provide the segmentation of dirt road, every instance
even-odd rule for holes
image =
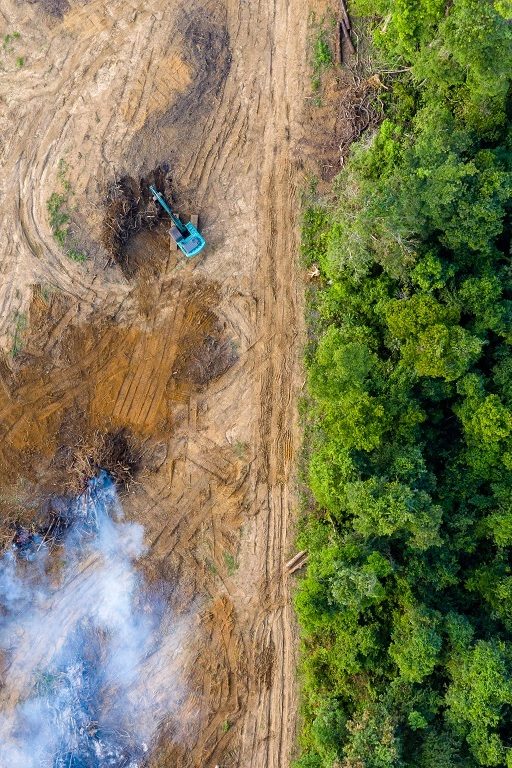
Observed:
[[[308,5],[304,0],[253,2],[246,0],[113,0],[21,2],[0,1],[1,32],[11,35],[1,54],[0,129],[2,247],[0,251],[0,341],[8,357],[0,372],[0,489],[3,514],[13,520],[44,503],[86,437],[127,427],[143,447],[143,469],[123,502],[129,516],[144,524],[150,549],[145,564],[148,576],[175,586],[176,611],[195,607],[199,617],[191,648],[189,690],[180,737],[164,727],[151,766],[286,768],[293,746],[296,710],[295,675],[296,637],[284,563],[291,553],[295,503],[293,470],[298,441],[296,401],[299,384],[298,355],[302,330],[301,290],[296,274],[297,245],[296,152],[305,97]],[[101,246],[105,187],[123,175],[139,180],[161,165],[170,168],[176,204],[182,212],[198,211],[208,246],[205,256],[188,265],[169,249],[164,226],[135,235],[128,244],[128,256],[136,266],[128,278],[117,265],[104,267],[109,258]],[[90,254],[86,264],[74,263],[53,239],[48,223],[47,200],[62,187],[58,169],[63,158],[75,241]]]

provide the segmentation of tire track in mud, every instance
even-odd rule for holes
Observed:
[[[292,505],[294,500],[289,496],[290,446],[294,434],[297,448],[297,428],[294,407],[296,389],[294,352],[300,320],[301,305],[297,284],[289,280],[289,272],[294,269],[297,242],[293,226],[289,227],[286,223],[293,220],[296,203],[294,199],[290,152],[288,146],[290,102],[296,94],[288,87],[287,76],[300,80],[300,72],[293,73],[287,63],[287,48],[294,39],[305,39],[305,30],[296,37],[289,19],[299,17],[291,2],[273,8],[275,18],[285,15],[284,22],[273,26],[284,31],[286,42],[271,44],[272,57],[271,61],[273,90],[272,105],[273,130],[269,130],[265,150],[267,166],[262,173],[264,187],[262,196],[269,200],[264,225],[267,236],[265,240],[261,267],[266,273],[265,310],[260,316],[262,334],[271,327],[276,330],[269,340],[269,365],[262,381],[260,424],[265,425],[272,436],[270,440],[260,431],[261,443],[270,447],[264,454],[264,470],[268,478],[269,490],[263,504],[268,519],[267,525],[261,525],[255,540],[262,545],[261,557],[266,556],[266,591],[273,605],[262,620],[276,650],[274,658],[273,683],[269,690],[268,701],[258,710],[268,712],[267,726],[262,730],[273,737],[263,746],[254,743],[246,755],[247,765],[282,766],[289,762],[294,737],[295,695],[293,683],[295,664],[295,651],[290,627],[294,625],[291,614],[289,588],[283,568],[283,559],[290,545],[289,527],[293,514]],[[287,436],[286,443],[281,442],[284,424]]]
[[[7,141],[2,158],[6,189],[19,191],[0,198],[0,214],[8,224],[7,245],[0,254],[0,270],[6,276],[0,287],[0,339],[8,347],[16,311],[26,309],[34,283],[49,283],[76,298],[76,312],[55,328],[48,350],[66,327],[96,313],[122,322],[116,340],[119,352],[112,363],[110,327],[87,348],[80,362],[69,365],[60,384],[54,376],[32,398],[30,385],[16,393],[16,407],[4,404],[5,424],[14,430],[25,409],[49,413],[87,392],[95,410],[111,408],[113,421],[160,429],[163,401],[172,403],[172,431],[162,436],[167,456],[157,473],[143,478],[137,492],[126,499],[127,512],[145,525],[151,546],[147,572],[180,582],[183,602],[205,601],[189,706],[200,711],[201,730],[190,735],[186,750],[169,735],[151,765],[193,768],[285,768],[292,752],[295,716],[295,636],[288,581],[283,571],[293,532],[293,459],[298,443],[295,403],[297,388],[297,352],[301,326],[301,298],[295,275],[296,245],[293,146],[299,132],[303,95],[307,8],[298,0],[250,3],[214,0],[203,6],[192,2],[184,18],[182,3],[96,0],[83,7],[74,3],[62,22],[35,33],[31,28],[37,12],[26,8],[25,28],[15,0],[5,0],[10,21],[34,41],[32,68],[9,76],[6,88],[19,89],[10,114],[9,130],[19,135]],[[143,173],[168,157],[174,164],[182,205],[199,205],[210,247],[205,259],[182,269],[173,257],[157,279],[161,289],[149,319],[143,320],[137,310],[137,288],[114,271],[98,272],[96,262],[85,268],[70,262],[50,238],[44,205],[54,188],[58,159],[69,157],[71,180],[92,240],[98,239],[101,226],[100,187],[117,172]],[[166,294],[164,283],[178,275],[191,282],[193,274],[222,286],[216,318],[238,345],[239,361],[221,377],[192,394],[171,379],[178,343],[190,320],[184,296],[174,288]],[[197,76],[202,53],[192,49],[209,25],[218,36],[217,75]],[[171,88],[165,79],[165,62],[175,63]],[[191,40],[181,20],[192,17]],[[51,41],[43,56],[42,40],[47,33]],[[192,14],[202,13],[200,25]]]
[[[80,299],[84,313],[99,305],[110,311],[130,289],[107,277],[92,287],[95,277],[94,271],[75,264],[52,242],[47,221],[46,199],[57,186],[56,177],[58,161],[68,153],[79,151],[80,167],[76,168],[77,181],[83,181],[84,187],[76,187],[76,193],[99,194],[90,168],[106,164],[106,173],[112,173],[113,163],[105,158],[119,155],[111,148],[126,143],[128,133],[134,134],[136,126],[119,122],[114,127],[111,122],[117,119],[116,111],[105,110],[100,96],[109,85],[101,83],[109,73],[102,70],[116,62],[113,86],[123,94],[131,80],[128,72],[135,62],[149,74],[145,78],[145,91],[151,91],[153,84],[152,69],[148,60],[148,38],[152,41],[151,52],[167,50],[169,33],[165,26],[156,24],[159,3],[146,3],[141,10],[137,4],[111,4],[96,0],[83,9],[79,4],[64,18],[63,29],[54,27],[50,33],[51,46],[46,53],[59,47],[55,63],[50,56],[38,53],[31,70],[16,72],[16,83],[4,83],[10,95],[8,135],[15,136],[19,133],[18,142],[23,148],[20,165],[11,161],[19,154],[7,145],[2,165],[7,185],[18,189],[18,208],[13,211],[12,194],[0,200],[0,214],[12,227],[6,239],[7,247],[0,256],[0,270],[18,286],[20,308],[26,309],[30,297],[29,286],[44,279]],[[5,312],[0,318],[0,336],[5,346],[13,325],[13,312]],[[133,14],[138,16],[139,30],[133,42],[126,24]],[[90,113],[106,115],[94,126],[88,125]],[[14,25],[19,12],[15,5],[6,2]],[[0,287],[0,303],[7,309],[8,296],[2,299],[8,279]],[[134,97],[138,104],[136,116],[146,107],[135,90]],[[24,78],[30,79],[26,90],[19,84]],[[32,29],[26,34],[37,38]],[[21,228],[15,225],[21,219]],[[128,89],[134,91],[133,82]]]
[[[291,233],[288,223],[293,216],[294,201],[289,199],[289,159],[280,157],[280,146],[273,143],[259,148],[267,159],[267,169],[262,171],[262,191],[259,198],[265,201],[260,233],[265,248],[258,266],[265,276],[259,287],[262,291],[259,336],[268,335],[268,342],[261,345],[258,351],[268,361],[259,395],[261,408],[257,446],[259,485],[269,483],[268,493],[258,492],[263,499],[256,515],[257,524],[253,539],[256,543],[255,559],[265,564],[263,583],[258,577],[259,589],[258,600],[264,595],[267,609],[264,614],[256,613],[252,628],[254,635],[249,656],[258,660],[261,633],[266,634],[273,646],[277,649],[270,691],[249,692],[248,710],[243,722],[239,766],[282,766],[287,764],[291,750],[295,704],[293,688],[294,650],[290,635],[292,620],[287,586],[282,575],[283,557],[289,545],[287,537],[287,519],[291,514],[290,498],[283,496],[282,482],[289,482],[288,470],[291,453],[290,442],[294,431],[293,394],[294,339],[284,330],[288,324],[297,328],[297,319],[293,313],[300,310],[296,297],[288,290],[289,272],[293,267],[295,241],[286,242]],[[283,424],[288,421],[285,444],[279,442]],[[274,164],[278,166],[283,165],[278,182],[274,178]],[[270,116],[272,123],[281,117],[273,112]],[[277,375],[288,357],[288,362],[282,375]],[[284,305],[288,308],[283,314],[279,308]],[[286,100],[284,89],[280,94]],[[275,331],[270,336],[269,327]]]

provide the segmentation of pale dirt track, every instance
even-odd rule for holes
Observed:
[[[287,768],[293,747],[296,715],[296,635],[284,562],[292,552],[296,502],[293,473],[298,441],[296,403],[300,380],[298,361],[302,330],[301,288],[297,276],[297,185],[302,183],[295,163],[306,88],[308,5],[304,0],[191,0],[96,0],[73,4],[61,19],[44,15],[39,5],[0,0],[1,32],[20,31],[15,53],[3,52],[0,80],[0,217],[3,223],[0,256],[0,336],[3,348],[9,350],[19,313],[29,313],[32,327],[14,376],[5,369],[0,382],[0,461],[21,506],[37,493],[54,453],[83,430],[126,426],[148,443],[152,465],[124,501],[128,514],[145,525],[150,550],[146,565],[149,576],[175,583],[181,607],[198,606],[200,618],[194,639],[189,698],[182,717],[194,712],[186,741],[165,732],[151,765],[181,767]],[[163,232],[138,237],[134,246],[153,266],[128,281],[118,268],[105,268],[100,242],[103,186],[124,172],[138,178],[162,162],[170,162],[183,206],[198,209],[209,247],[204,258],[188,266],[168,251]],[[74,194],[76,232],[91,254],[86,266],[73,263],[52,239],[47,222],[46,200],[57,187],[57,163],[65,157]],[[208,383],[199,385],[188,378],[212,330],[236,349],[237,363]],[[59,301],[32,297],[34,285],[55,286]],[[16,69],[15,55],[25,56],[25,66]]]

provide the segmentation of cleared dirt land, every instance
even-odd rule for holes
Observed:
[[[303,182],[297,147],[305,152],[301,126],[308,82],[308,4],[303,0],[252,2],[245,0],[116,0],[16,2],[0,0],[2,34],[20,33],[2,49],[0,87],[0,220],[0,341],[6,355],[0,371],[0,488],[4,543],[15,520],[34,526],[54,493],[79,490],[87,456],[102,460],[105,439],[121,443],[118,465],[137,464],[136,480],[122,498],[128,517],[144,524],[149,550],[143,565],[148,578],[173,585],[169,596],[178,612],[193,609],[197,617],[186,670],[188,691],[180,710],[180,737],[164,727],[151,766],[286,768],[293,746],[296,710],[295,673],[296,642],[288,579],[282,565],[293,552],[294,460],[298,444],[296,404],[300,383],[298,360],[302,330],[301,290],[297,278],[297,189]],[[110,259],[108,229],[119,225],[119,217],[107,215],[106,197],[123,178],[138,196],[146,181],[158,178],[182,213],[197,211],[208,245],[205,255],[189,263],[170,250],[164,222],[135,231],[118,246],[121,266]],[[48,222],[47,200],[64,186],[75,245],[89,254],[86,263],[75,263],[53,239]]]

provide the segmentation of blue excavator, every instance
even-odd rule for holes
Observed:
[[[187,258],[192,258],[201,252],[207,243],[192,222],[183,223],[177,215],[173,213],[162,194],[153,186],[148,187],[153,195],[153,199],[158,202],[171,219],[173,226],[170,230],[170,234],[177,246]]]

